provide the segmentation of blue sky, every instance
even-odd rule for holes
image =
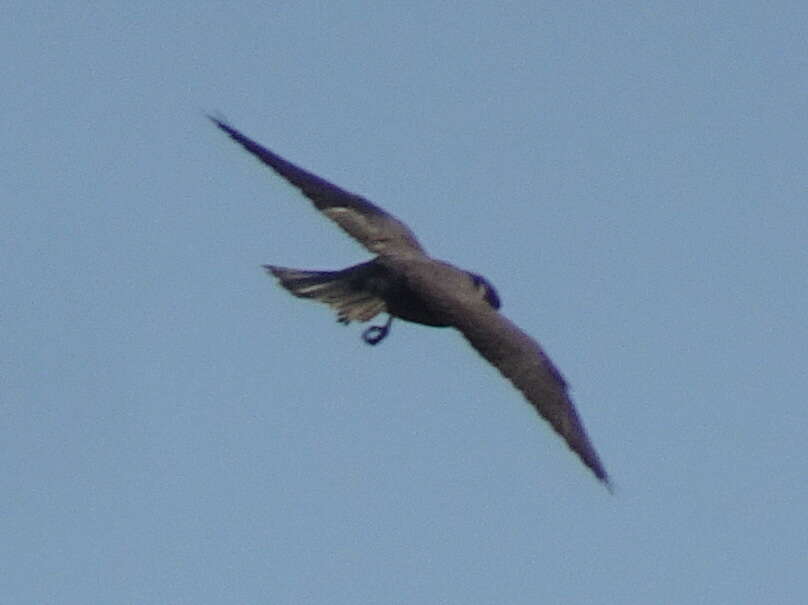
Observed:
[[[88,6],[12,2],[1,25],[3,138],[0,381],[0,592],[7,603],[804,603],[808,595],[808,463],[805,452],[808,380],[808,169],[805,152],[808,78],[808,10],[804,3],[415,3],[194,3]],[[397,322],[389,339],[374,349],[360,342],[360,326],[341,327],[327,308],[292,298],[263,274],[260,263],[332,269],[365,260],[369,255],[205,120],[206,112],[219,112],[250,136],[350,190],[363,194],[408,222],[431,253],[487,276],[499,289],[507,315],[540,340],[572,385],[574,399],[618,490],[610,496],[511,387],[454,333]]]

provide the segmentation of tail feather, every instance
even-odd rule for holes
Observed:
[[[361,273],[364,269],[364,265],[353,267],[340,271],[315,271],[294,269],[269,265],[265,265],[265,269],[279,280],[281,286],[297,297],[313,299],[326,303],[337,311],[338,321],[346,324],[352,321],[366,322],[387,309],[383,300],[362,287],[366,285]]]

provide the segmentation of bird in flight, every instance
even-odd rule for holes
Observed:
[[[297,297],[317,300],[333,307],[340,323],[365,322],[384,312],[389,316],[385,324],[366,328],[362,336],[369,345],[376,345],[388,335],[394,318],[436,327],[452,327],[458,330],[473,347],[520,391],[598,479],[611,489],[608,475],[589,438],[569,395],[566,381],[536,341],[499,312],[500,300],[495,288],[483,277],[429,256],[408,227],[394,216],[360,196],[349,192],[291,163],[243,134],[221,119],[210,117],[216,126],[300,191],[316,208],[376,256],[372,260],[337,271],[317,271],[265,265],[265,269],[279,280],[281,286]]]

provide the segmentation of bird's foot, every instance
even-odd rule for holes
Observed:
[[[393,317],[391,316],[383,326],[372,326],[368,328],[363,332],[362,337],[365,342],[370,345],[375,345],[382,341],[389,333]]]

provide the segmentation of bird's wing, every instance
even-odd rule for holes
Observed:
[[[608,475],[587,435],[583,425],[569,396],[566,382],[537,342],[508,319],[493,309],[475,306],[474,309],[466,309],[455,317],[455,326],[478,352],[493,365],[521,391],[525,397],[565,440],[569,446],[602,482],[610,487]]]
[[[261,161],[298,189],[313,202],[314,206],[372,252],[381,256],[419,254],[423,254],[423,250],[414,235],[404,223],[379,207],[359,196],[344,190],[286,160],[243,134],[220,119],[209,117],[217,126]]]

